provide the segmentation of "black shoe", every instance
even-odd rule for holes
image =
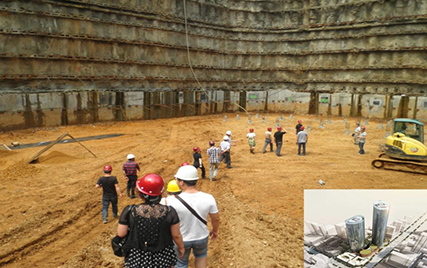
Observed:
[[[129,199],[132,199],[137,198],[135,197],[137,196],[133,195],[129,197],[131,198]]]
[[[230,166],[231,167],[226,167],[229,169],[233,168]]]

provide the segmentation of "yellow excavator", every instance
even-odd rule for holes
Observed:
[[[398,118],[393,120],[393,131],[391,135],[386,138],[386,142],[384,150],[384,153],[380,154],[378,158],[372,161],[372,166],[379,169],[384,169],[402,171],[407,172],[427,174],[427,147],[424,143],[424,124],[418,120],[403,118]]]

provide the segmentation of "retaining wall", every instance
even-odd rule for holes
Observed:
[[[233,1],[169,0],[165,1],[91,0],[5,0],[0,3],[0,129],[73,124],[114,120],[146,119],[236,111],[245,109],[249,111],[267,111],[377,118],[410,117],[426,121],[427,63],[427,0],[333,0]]]

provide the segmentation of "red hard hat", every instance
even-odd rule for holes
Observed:
[[[304,127],[302,126],[301,125],[300,130],[304,130]]]
[[[144,194],[146,194],[152,196],[158,196],[162,194],[164,189],[164,182],[162,178],[158,175],[153,173],[149,173],[136,181],[136,186],[138,190],[139,191]]]
[[[254,129],[250,128],[252,129],[249,129],[250,132],[254,132]]]
[[[212,145],[210,146],[215,145],[215,142],[213,141],[209,141],[209,145]]]
[[[270,127],[268,127],[267,130],[270,131],[273,129]]]
[[[181,166],[185,166],[190,165],[189,163],[185,162],[184,161],[181,165]]]
[[[282,130],[282,127],[277,127],[277,131],[278,129],[279,131]]]
[[[363,130],[367,129],[363,126],[360,128]]]
[[[112,172],[112,167],[109,165],[105,165],[107,166],[104,166],[103,170],[105,171],[103,172]]]
[[[298,123],[301,124],[303,122],[300,120],[298,120]]]
[[[200,148],[196,146],[196,147],[193,148],[193,151],[196,152],[200,151]]]

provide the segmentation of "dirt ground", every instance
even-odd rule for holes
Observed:
[[[77,138],[115,133],[126,135],[119,137],[81,142],[97,155],[97,159],[77,143],[59,144],[44,153],[37,164],[27,164],[31,157],[44,147],[0,151],[0,201],[1,205],[0,222],[0,267],[123,267],[123,260],[113,255],[109,241],[116,234],[117,222],[110,217],[108,224],[103,224],[101,218],[101,190],[94,187],[98,177],[102,176],[102,167],[107,164],[113,165],[113,175],[117,175],[123,194],[126,186],[121,167],[128,153],[133,153],[142,168],[140,175],[153,172],[161,175],[167,183],[171,179],[182,162],[192,162],[192,149],[195,145],[201,148],[205,162],[209,140],[214,140],[218,146],[226,130],[233,131],[232,139],[238,142],[232,149],[232,169],[226,169],[224,164],[220,165],[219,181],[200,180],[198,187],[216,198],[219,207],[221,220],[218,240],[209,243],[208,267],[303,267],[303,205],[304,189],[427,189],[427,175],[378,170],[371,167],[371,162],[379,153],[380,144],[385,142],[385,129],[379,129],[379,123],[370,119],[367,129],[366,155],[359,155],[350,135],[345,133],[346,125],[343,118],[332,118],[329,125],[325,117],[299,116],[292,119],[286,113],[280,123],[287,131],[281,159],[272,153],[261,154],[265,131],[268,126],[275,128],[279,114],[265,114],[266,123],[253,115],[250,127],[245,114],[240,114],[240,120],[236,120],[236,114],[228,114],[228,121],[224,122],[224,115],[216,115],[167,119],[32,129],[0,133],[0,143],[10,144],[13,140],[23,144],[55,140],[60,135],[67,132]],[[311,127],[306,157],[297,156],[295,128],[298,119],[303,120],[303,125]],[[249,128],[254,128],[257,136],[256,155],[249,153],[246,136]],[[129,204],[139,202],[124,196],[119,202],[119,211]],[[356,118],[348,118],[350,133],[355,129]],[[326,183],[323,187],[318,183],[320,179]],[[319,127],[322,118],[324,128]]]

